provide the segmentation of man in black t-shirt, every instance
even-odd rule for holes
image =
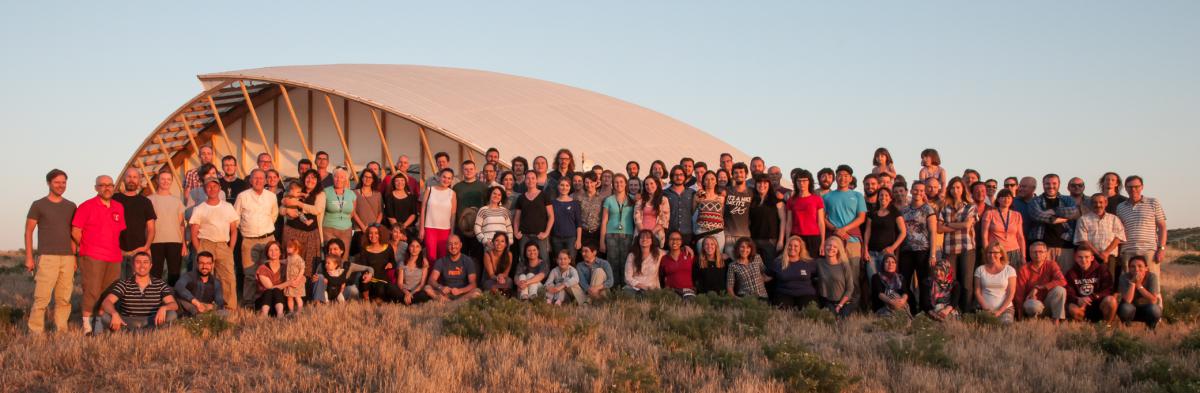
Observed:
[[[151,243],[153,243],[155,231],[156,214],[151,201],[142,193],[141,184],[142,179],[141,172],[133,168],[129,168],[124,175],[124,184],[122,192],[114,195],[112,199],[124,205],[126,217],[126,226],[119,236],[119,245],[124,255],[121,269],[123,278],[131,276],[133,271],[132,267],[133,255],[142,252],[149,253]]]

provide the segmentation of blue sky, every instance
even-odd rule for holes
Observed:
[[[21,230],[29,202],[45,194],[43,173],[56,166],[72,174],[67,196],[78,202],[90,197],[93,176],[115,173],[159,121],[200,89],[195,74],[262,66],[337,63],[388,63],[451,66],[489,70],[549,80],[601,92],[678,118],[782,167],[818,168],[844,163],[869,171],[871,152],[880,145],[891,148],[902,174],[915,175],[921,148],[938,148],[951,174],[971,166],[989,177],[1054,173],[1085,178],[1091,193],[1098,175],[1109,170],[1146,177],[1146,194],[1163,199],[1171,227],[1200,226],[1200,188],[1196,183],[1200,127],[1200,1],[1119,2],[795,2],[445,2],[61,2],[6,2],[0,18],[0,117],[7,142],[0,181],[7,185],[9,200],[0,210],[0,249],[21,248]]]

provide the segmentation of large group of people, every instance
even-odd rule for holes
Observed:
[[[325,151],[298,162],[296,179],[281,177],[268,153],[259,155],[253,169],[242,178],[236,157],[217,158],[212,146],[201,146],[198,166],[179,177],[166,168],[146,180],[138,169],[129,169],[117,184],[110,176],[95,177],[96,196],[77,205],[64,198],[68,174],[56,169],[46,175],[49,195],[32,203],[26,221],[26,267],[36,274],[29,331],[43,332],[46,311],[53,299],[53,322],[60,332],[67,328],[76,266],[81,271],[83,332],[155,327],[180,317],[212,313],[221,316],[242,306],[266,316],[301,312],[305,305],[358,301],[406,304],[469,299],[488,293],[532,301],[587,304],[616,292],[672,291],[687,300],[702,293],[760,299],[788,310],[814,305],[843,317],[856,313],[909,316],[924,313],[939,321],[970,313],[987,313],[1008,324],[1017,319],[1087,320],[1109,324],[1140,321],[1154,328],[1162,315],[1161,273],[1167,231],[1164,211],[1158,200],[1143,194],[1143,178],[1106,173],[1099,180],[1098,193],[1086,194],[1084,179],[1071,178],[1063,195],[1058,174],[1042,175],[1040,195],[1035,177],[985,179],[974,169],[951,177],[934,149],[923,150],[918,176],[910,180],[899,174],[887,148],[875,151],[870,172],[857,177],[849,164],[817,170],[792,169],[786,183],[783,170],[755,156],[747,165],[724,153],[711,169],[706,162],[683,157],[672,167],[657,159],[643,175],[640,162],[628,162],[623,169],[579,168],[573,152],[563,148],[550,157],[500,159],[500,152],[489,148],[482,163],[467,160],[453,167],[448,153],[435,154],[435,170],[427,180],[412,175],[406,155],[391,169],[372,161],[359,174],[331,165]]]

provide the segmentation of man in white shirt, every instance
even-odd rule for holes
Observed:
[[[195,207],[189,221],[191,234],[197,253],[207,251],[214,256],[215,273],[222,282],[235,283],[234,262],[232,250],[237,238],[238,222],[238,215],[232,206],[221,197],[221,183],[217,177],[212,177],[205,180],[204,187],[207,198],[206,202],[200,204]],[[223,296],[226,301],[226,308],[231,309],[235,308],[237,303],[236,285],[227,285],[222,288]]]
[[[242,237],[241,250],[242,257],[241,262],[243,270],[243,296],[239,299],[244,303],[248,303],[254,298],[256,287],[255,283],[257,267],[257,263],[260,259],[260,255],[267,244],[274,240],[274,223],[279,214],[277,197],[274,193],[265,190],[265,171],[258,169],[254,169],[249,176],[251,188],[239,194],[235,200],[234,207],[240,222],[240,229]],[[218,276],[223,283],[233,283],[233,281],[227,281]],[[226,297],[227,302],[234,298]]]

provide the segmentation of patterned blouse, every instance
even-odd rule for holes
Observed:
[[[903,243],[902,249],[909,251],[925,251],[930,249],[931,240],[930,229],[927,224],[927,218],[936,214],[935,210],[930,204],[926,203],[919,208],[914,207],[910,205],[904,208],[901,213],[904,219],[906,226],[906,237]]]

